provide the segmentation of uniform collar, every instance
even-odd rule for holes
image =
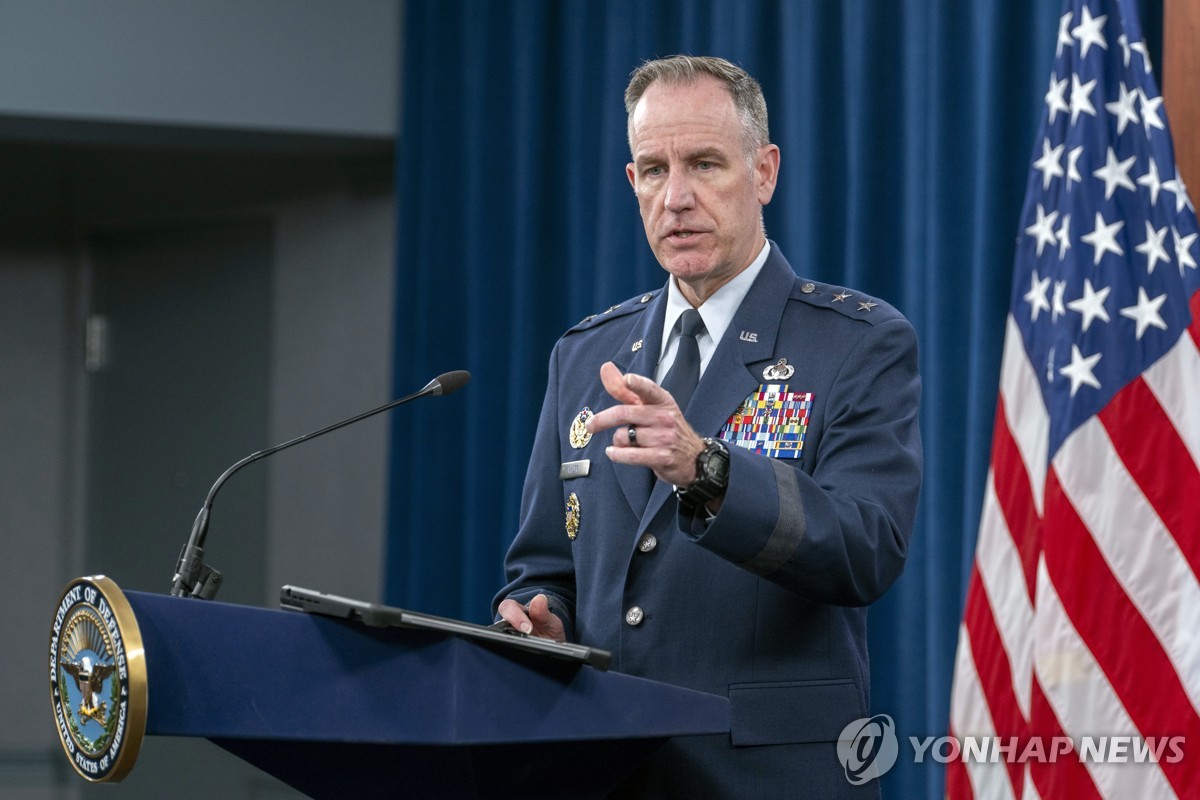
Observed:
[[[701,340],[702,369],[707,366],[711,356],[764,265],[770,252],[770,242],[766,241],[756,257],[749,266],[720,288],[697,309],[703,319],[707,333]],[[659,362],[667,352],[678,317],[691,306],[678,287],[675,277],[669,278],[659,355]]]

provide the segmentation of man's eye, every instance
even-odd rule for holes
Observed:
[[[665,171],[663,167],[659,166],[652,166],[645,169],[645,174],[650,177],[656,177],[662,175]]]
[[[697,168],[703,171],[711,170],[711,169],[715,168],[715,163],[708,161],[702,161],[697,163]]]

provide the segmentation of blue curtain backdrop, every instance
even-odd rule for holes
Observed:
[[[647,245],[623,165],[628,161],[622,92],[630,70],[644,59],[681,52],[719,55],[739,63],[761,80],[770,109],[772,138],[783,150],[780,184],[766,215],[767,229],[800,274],[878,294],[902,310],[918,330],[924,388],[922,423],[927,466],[917,529],[905,574],[870,614],[874,711],[891,714],[902,737],[945,734],[954,653],[987,466],[1014,242],[1040,107],[1048,83],[1058,24],[1059,4],[1042,0],[711,0],[704,2],[628,0],[406,0],[398,190],[398,264],[395,380],[398,394],[412,391],[440,372],[463,367],[474,375],[464,392],[412,408],[393,422],[390,534],[385,581],[388,602],[481,622],[501,581],[501,559],[516,529],[521,488],[554,340],[580,318],[666,281]],[[943,797],[942,770],[901,760],[883,783],[888,796]],[[1144,29],[1160,30],[1161,14],[1149,3]]]

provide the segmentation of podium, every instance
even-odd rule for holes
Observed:
[[[676,736],[728,733],[728,699],[430,631],[375,627],[311,615],[128,591],[126,596],[141,632],[148,686],[147,735],[203,737],[313,798],[511,798],[601,798],[666,739]]]

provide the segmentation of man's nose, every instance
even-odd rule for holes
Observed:
[[[692,206],[694,199],[690,177],[685,170],[670,170],[665,198],[665,207],[669,210],[675,212],[683,210]]]

